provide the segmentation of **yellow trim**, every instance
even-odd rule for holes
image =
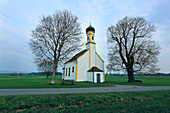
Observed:
[[[95,44],[97,43],[93,42],[87,42],[86,45],[90,43]]]
[[[91,41],[91,33],[90,35],[90,43]]]
[[[98,54],[99,53],[95,52],[102,62],[104,63],[104,62]]]
[[[76,59],[76,82],[78,78],[78,59],[83,56],[86,52],[90,50],[87,50],[85,53],[80,56]]]
[[[91,32],[95,33],[93,32],[95,31],[89,31],[86,33],[88,38],[89,35],[89,42],[92,42],[92,37]],[[87,39],[87,41],[88,41],[88,40]]]
[[[66,63],[65,64],[65,65],[69,63],[76,61],[74,60]]]
[[[76,60],[76,80],[77,82],[78,74],[78,60]]]
[[[81,57],[88,51],[90,50],[87,50],[86,52],[77,58],[77,60]]]
[[[96,53],[95,55],[95,67],[96,65]],[[95,54],[96,52],[96,43],[95,45]]]
[[[98,54],[99,53],[95,52],[96,54],[103,63],[103,68],[104,80],[105,82],[105,71],[104,62]]]
[[[93,32],[94,34],[94,31],[87,31],[89,32]]]
[[[104,82],[105,80],[105,73],[104,62],[103,63],[103,70],[104,74],[103,72],[104,76]]]
[[[89,45],[89,70],[91,67],[91,53],[90,42]]]

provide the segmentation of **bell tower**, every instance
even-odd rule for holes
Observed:
[[[89,26],[86,30],[87,39],[86,48],[87,49],[89,49],[89,69],[90,69],[94,66],[96,66],[96,55],[95,57],[96,53],[96,49],[95,36],[95,28],[91,26],[91,22]]]
[[[92,44],[96,44],[95,41],[95,28],[91,26],[91,22],[89,26],[86,30],[87,39],[86,48],[87,49],[91,48],[90,47],[90,42]]]

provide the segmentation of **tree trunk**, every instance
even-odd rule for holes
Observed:
[[[133,69],[134,68],[130,67],[128,69],[127,67],[128,77],[128,82],[135,82]]]
[[[48,80],[49,73],[48,71],[47,74],[47,78]]]
[[[54,67],[52,76],[52,80],[51,83],[54,84],[55,82],[55,75],[57,67],[57,64],[55,62]]]

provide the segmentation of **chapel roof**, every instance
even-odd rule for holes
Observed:
[[[86,72],[102,72],[104,71],[100,69],[95,66],[93,67],[89,70]]]
[[[89,26],[86,30],[86,34],[88,31],[94,31],[95,33],[95,28],[91,26],[91,22]]]
[[[74,60],[75,60],[86,52],[88,49],[86,49],[78,53],[69,60],[66,62],[65,63],[65,64]]]

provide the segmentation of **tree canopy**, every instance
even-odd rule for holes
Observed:
[[[58,67],[58,65],[63,63],[66,59],[70,58],[70,55],[76,51],[82,46],[81,41],[82,37],[82,33],[81,29],[80,24],[78,21],[78,17],[74,15],[70,12],[68,10],[64,10],[62,11],[58,11],[52,15],[46,16],[42,16],[39,24],[32,32],[32,38],[29,44],[32,51],[35,56],[35,63],[40,64],[45,61],[47,62],[51,62],[53,66],[53,72],[52,79],[51,83],[55,83],[54,80],[56,71]]]
[[[107,31],[108,45],[109,52],[108,55],[109,63],[107,66],[108,71],[126,71],[128,74],[128,80],[129,82],[133,82],[135,81],[133,73],[154,73],[158,71],[159,69],[157,64],[159,51],[160,48],[156,41],[152,38],[153,32],[157,31],[155,25],[151,23],[146,21],[143,17],[138,17],[134,18],[126,17],[119,21],[118,21],[116,25],[111,25],[113,26],[108,27]]]

